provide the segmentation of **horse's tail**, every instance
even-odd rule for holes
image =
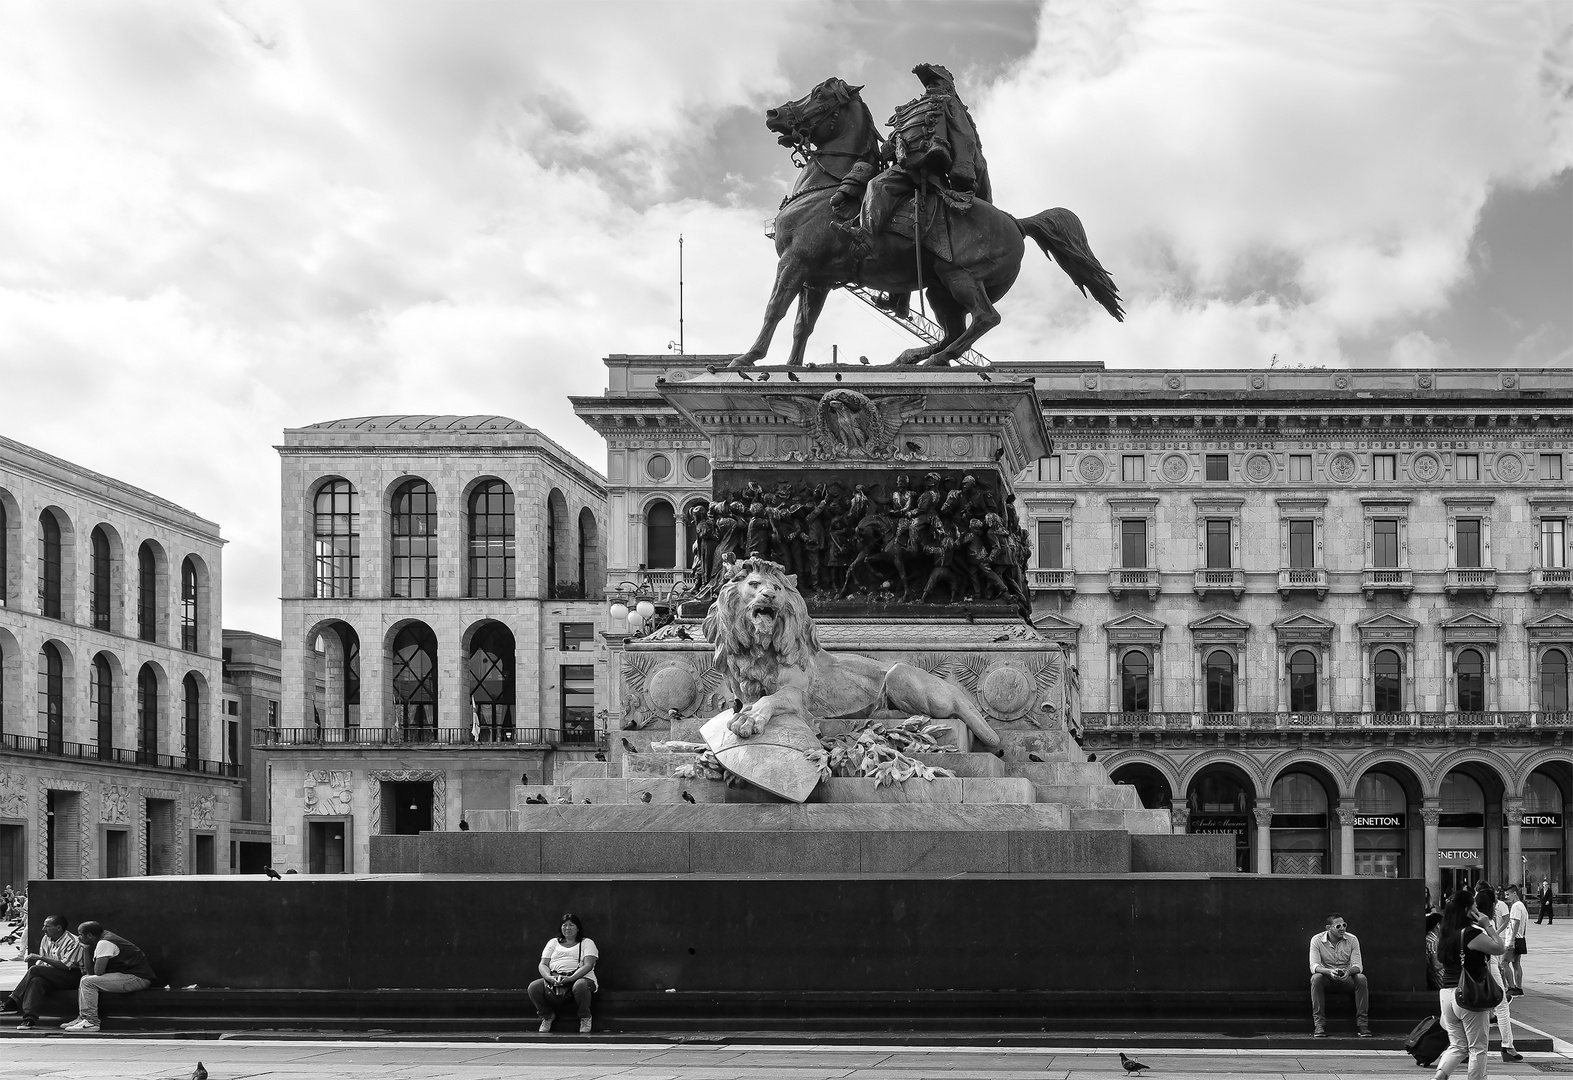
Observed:
[[[1118,321],[1123,322],[1124,313],[1117,286],[1091,250],[1081,222],[1073,212],[1064,208],[1052,208],[1031,217],[1015,220],[1023,233],[1033,239],[1050,259],[1058,263],[1084,295],[1090,295]]]

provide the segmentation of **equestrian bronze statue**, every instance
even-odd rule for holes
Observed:
[[[895,111],[892,138],[884,140],[857,87],[831,77],[804,97],[766,111],[766,124],[802,167],[774,222],[778,269],[759,335],[751,347],[731,361],[731,367],[752,366],[766,355],[775,329],[794,299],[799,303],[788,365],[803,365],[807,341],[831,289],[850,284],[884,292],[899,312],[908,294],[921,290],[943,331],[941,342],[904,351],[896,365],[947,365],[962,355],[1001,320],[994,304],[1016,282],[1028,236],[1087,294],[1122,322],[1124,313],[1116,286],[1090,249],[1079,219],[1068,209],[1056,208],[1020,220],[992,206],[986,166],[975,128],[944,67],[923,64],[913,70],[925,84],[925,95]]]

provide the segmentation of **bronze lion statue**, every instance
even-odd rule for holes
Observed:
[[[741,739],[760,734],[772,718],[801,721],[816,731],[815,718],[863,719],[882,711],[964,721],[977,741],[993,749],[1001,741],[967,691],[917,667],[903,663],[889,664],[862,655],[826,652],[818,640],[816,628],[793,578],[778,563],[752,557],[738,564],[721,589],[703,624],[705,636],[715,646],[714,661],[732,694],[744,703],[728,726]]]

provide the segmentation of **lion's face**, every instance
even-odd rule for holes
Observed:
[[[811,618],[791,576],[778,564],[762,559],[752,558],[739,564],[731,579],[724,584],[704,625],[707,639],[716,644],[716,663],[738,682],[745,700],[751,700],[749,692],[774,692],[778,667],[798,667],[808,662],[819,647]]]
[[[754,569],[737,586],[735,602],[756,640],[768,639],[773,636],[779,619],[783,618],[782,603],[783,583]]]

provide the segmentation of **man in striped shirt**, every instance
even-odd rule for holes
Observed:
[[[65,928],[64,920],[60,916],[50,915],[43,922],[43,937],[39,952],[26,954],[30,966],[3,1004],[3,1011],[21,1011],[24,1017],[18,1028],[29,1029],[35,1025],[43,998],[54,990],[76,991],[80,977],[81,948],[79,939]]]

